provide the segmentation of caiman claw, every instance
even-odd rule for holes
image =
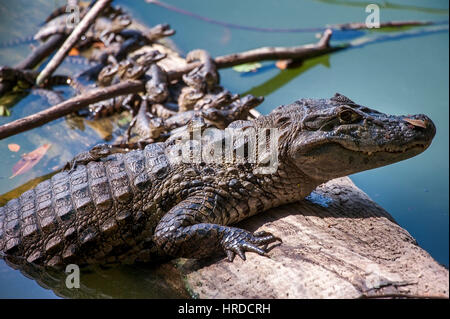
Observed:
[[[228,257],[228,261],[232,262],[237,253],[242,260],[246,260],[245,252],[254,252],[260,254],[258,255],[267,256],[268,248],[268,244],[272,243],[276,241],[282,242],[282,240],[268,232],[263,231],[254,233],[253,234],[245,230],[237,228],[230,228],[230,230],[224,237],[221,243]]]

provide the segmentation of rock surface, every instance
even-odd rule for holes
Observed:
[[[233,263],[227,262],[225,258],[206,262],[202,261],[186,260],[180,268],[186,276],[187,285],[193,294],[200,298],[342,298],[415,296],[430,297],[449,297],[449,274],[447,269],[437,263],[428,253],[418,246],[414,238],[405,230],[398,225],[388,213],[354,185],[349,178],[345,177],[331,181],[319,187],[308,200],[274,209],[251,218],[238,226],[251,231],[269,231],[283,239],[283,243],[269,251],[269,259],[247,252],[247,261],[242,261],[237,257]]]

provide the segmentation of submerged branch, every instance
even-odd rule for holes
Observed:
[[[435,23],[431,21],[418,21],[412,20],[414,21],[392,21],[384,22],[380,23],[379,28],[375,28],[376,29],[392,27],[405,27],[424,26],[431,25]],[[369,28],[366,23],[347,23],[343,24],[340,24],[328,26],[333,29],[344,30],[350,30],[373,29],[373,28]]]

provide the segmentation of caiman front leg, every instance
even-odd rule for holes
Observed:
[[[166,254],[174,257],[197,258],[203,258],[211,255],[223,249],[227,255],[229,261],[232,261],[237,253],[245,261],[245,252],[254,252],[267,257],[267,245],[276,241],[282,240],[267,232],[260,232],[254,233],[238,228],[223,225],[224,221],[222,216],[225,216],[223,205],[221,205],[217,195],[210,193],[208,194],[189,197],[178,204],[169,211],[160,221],[155,230],[154,237],[154,241],[161,251]]]
[[[108,156],[114,154],[127,152],[126,148],[114,145],[104,144],[98,144],[88,151],[82,152],[77,155],[70,161],[64,166],[63,170],[67,170],[71,171],[75,170],[78,165],[86,165],[91,161],[99,161]]]

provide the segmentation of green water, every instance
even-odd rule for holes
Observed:
[[[448,31],[443,28],[424,28],[425,32],[400,36],[395,32],[372,32],[365,35],[370,37],[391,36],[391,40],[382,39],[362,47],[343,51],[308,61],[297,69],[280,71],[270,63],[265,63],[259,72],[243,75],[231,70],[221,70],[222,85],[233,92],[265,95],[265,102],[258,108],[260,112],[267,113],[280,104],[286,104],[303,97],[321,98],[330,97],[336,92],[345,94],[355,101],[386,113],[397,114],[425,113],[435,122],[437,129],[436,137],[428,150],[417,157],[389,166],[353,175],[352,180],[387,211],[439,262],[448,267],[449,261],[449,100]],[[89,122],[61,119],[44,126],[0,141],[0,194],[6,193],[32,179],[52,172],[75,154],[117,134],[117,121],[109,124],[109,129],[100,133]],[[366,20],[365,2],[330,0],[287,1],[251,0],[241,1],[167,0],[168,3],[213,19],[256,27],[289,28],[320,27],[324,25]],[[172,39],[183,53],[198,48],[205,48],[214,56],[265,46],[292,46],[316,41],[315,33],[278,33],[256,32],[228,28],[211,24],[137,0],[115,2],[126,8],[132,16],[147,24],[168,23],[178,32]],[[31,2],[27,1],[0,1],[0,42],[33,34],[49,11],[64,1]],[[169,293],[157,284],[157,278],[165,277],[159,273],[157,277],[139,267],[100,272],[103,279],[114,278],[123,289],[105,288],[112,297],[165,297]],[[448,21],[448,1],[380,1],[381,20],[421,20]],[[28,297],[51,298],[56,295],[6,265],[0,259],[0,297]],[[26,174],[10,179],[11,169],[22,153],[31,151],[44,143],[53,144],[42,161]],[[30,95],[14,105],[9,118],[0,117],[1,124],[45,108],[49,104],[38,96]],[[26,45],[0,49],[0,64],[13,65],[25,57],[29,50]],[[70,72],[79,67],[66,62],[58,73]],[[22,148],[17,154],[6,149],[9,143],[19,144]],[[60,88],[66,98],[70,91]],[[102,285],[100,280],[93,284]]]

